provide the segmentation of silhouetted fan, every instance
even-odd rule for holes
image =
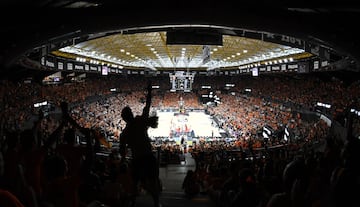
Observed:
[[[121,116],[126,123],[125,127],[120,135],[120,146],[121,162],[126,162],[127,148],[130,148],[131,152],[131,168],[133,181],[135,186],[132,195],[132,205],[135,205],[136,194],[137,196],[140,184],[145,190],[151,194],[155,207],[159,206],[159,197],[161,190],[159,175],[159,163],[152,151],[151,141],[147,131],[149,127],[156,128],[158,125],[158,116],[153,116],[149,117],[150,106],[151,102],[151,93],[152,87],[150,82],[147,88],[147,93],[145,106],[141,115],[134,116],[133,112],[129,106],[124,107],[121,112]]]

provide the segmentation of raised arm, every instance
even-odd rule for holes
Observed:
[[[87,129],[79,125],[70,115],[68,111],[68,103],[66,102],[62,102],[61,104],[61,108],[63,116],[63,119],[70,123],[73,126],[78,129],[81,133],[85,134]]]
[[[152,89],[152,85],[150,81],[149,82],[147,87],[147,91],[146,102],[145,106],[143,110],[142,116],[145,117],[149,117],[150,106],[151,104],[152,95],[151,93]]]

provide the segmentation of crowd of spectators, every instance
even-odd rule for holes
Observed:
[[[317,102],[329,103],[332,107],[326,111],[328,117],[335,121],[340,117],[345,117],[344,128],[347,121],[349,108],[359,108],[356,101],[360,93],[358,80],[348,83],[335,77],[321,78],[317,76],[298,75],[274,76],[270,75],[261,77],[223,76],[210,77],[200,76],[195,78],[192,93],[169,92],[170,84],[167,76],[152,77],[138,76],[112,76],[88,78],[85,82],[47,85],[35,82],[1,80],[0,85],[1,110],[0,155],[3,159],[0,166],[1,188],[13,194],[26,206],[56,206],[53,202],[70,198],[68,206],[88,205],[96,200],[111,205],[120,205],[125,199],[131,187],[126,178],[126,166],[120,166],[118,152],[112,148],[107,156],[92,157],[101,149],[101,137],[111,137],[115,143],[125,124],[120,117],[121,108],[129,104],[135,114],[140,114],[143,107],[146,79],[152,79],[152,84],[161,86],[154,93],[151,112],[155,113],[156,109],[177,108],[180,97],[184,100],[186,107],[206,110],[219,121],[220,126],[236,139],[231,143],[224,140],[208,142],[201,141],[191,147],[190,152],[196,161],[196,171],[190,173],[197,185],[193,189],[198,189],[198,193],[206,193],[220,206],[237,206],[241,204],[248,206],[341,206],[341,202],[348,202],[350,207],[359,203],[350,196],[359,191],[359,183],[351,182],[359,176],[359,169],[355,164],[358,160],[358,142],[359,122],[356,115],[352,122],[352,134],[348,135],[348,140],[340,140],[332,134],[326,122],[320,119],[310,121],[303,119],[300,111],[304,109],[315,112]],[[70,172],[65,170],[71,159],[61,156],[60,149],[65,149],[64,144],[75,145],[68,137],[75,137],[75,131],[85,138],[87,145],[79,149],[78,159],[72,165]],[[268,142],[261,138],[259,132],[264,125],[270,126],[275,132],[288,127],[293,134],[293,140],[288,144],[279,137]],[[200,96],[210,89],[202,90],[201,85],[211,85],[213,90],[220,98],[221,104],[211,106],[200,103]],[[54,196],[64,192],[49,192],[49,185],[60,186],[60,181],[68,184],[64,189],[73,188],[72,195]],[[55,112],[65,100],[69,105],[69,116],[76,124],[64,123],[62,113]],[[43,117],[43,112],[33,104],[44,101],[54,105],[54,113]],[[168,152],[181,153],[178,146],[164,143],[160,145],[154,145],[154,149]],[[345,187],[349,184],[354,185],[357,190],[349,192]],[[53,166],[64,167],[55,172],[51,170]],[[230,88],[224,87],[227,82],[235,85]],[[14,178],[19,175],[22,179]],[[65,179],[65,175],[71,179]],[[91,197],[83,195],[95,195]]]

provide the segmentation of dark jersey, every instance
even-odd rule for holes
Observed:
[[[120,143],[123,147],[127,147],[131,149],[131,154],[134,159],[143,157],[152,154],[152,148],[149,136],[148,135],[147,131],[149,127],[146,118],[142,116],[136,116],[132,122],[127,124],[127,125],[122,132],[120,136]]]

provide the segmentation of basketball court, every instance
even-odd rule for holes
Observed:
[[[190,137],[188,136],[199,137],[221,137],[220,133],[221,131],[215,122],[210,115],[208,115],[201,111],[191,112],[186,113],[188,114],[182,114],[171,112],[157,111],[157,115],[159,116],[159,124],[157,129],[150,128],[148,131],[150,138],[161,137],[167,137],[176,139],[181,136],[185,136]]]

